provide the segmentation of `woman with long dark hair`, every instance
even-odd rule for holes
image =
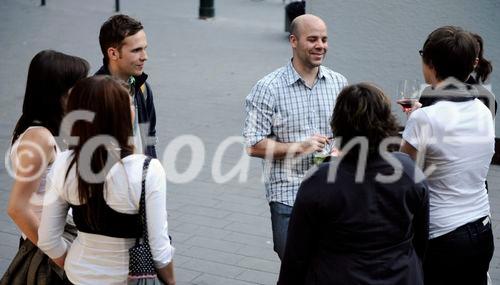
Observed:
[[[291,215],[284,258],[282,262],[278,284],[288,285],[299,284],[331,285],[338,284],[394,284],[423,285],[422,261],[428,235],[428,191],[422,180],[424,175],[415,167],[415,163],[405,154],[388,152],[388,146],[397,141],[397,123],[391,111],[390,99],[380,89],[371,84],[361,83],[345,87],[338,96],[331,121],[331,127],[340,148],[340,157],[322,165],[302,182]]]
[[[29,67],[23,105],[22,114],[17,123],[13,132],[11,152],[12,174],[15,178],[10,195],[7,210],[9,215],[22,232],[23,238],[21,245],[26,253],[35,254],[38,237],[37,233],[41,215],[45,188],[45,178],[58,151],[58,147],[54,138],[59,135],[59,129],[63,117],[64,101],[69,89],[80,79],[86,77],[89,70],[89,64],[84,59],[51,50],[44,50],[35,55],[31,62]],[[12,264],[2,282],[13,277],[16,265]],[[50,265],[45,255],[43,265],[47,266],[37,272],[48,270],[46,275],[50,275]],[[21,260],[27,267],[30,259],[26,254],[22,260],[19,252],[16,260]],[[12,280],[6,282],[11,284]],[[21,277],[16,273],[17,278]]]
[[[142,236],[140,217],[138,213],[141,194],[141,175],[145,156],[141,154],[134,154],[134,148],[131,143],[133,111],[127,86],[122,82],[107,76],[94,76],[80,81],[74,87],[69,96],[67,106],[68,115],[72,115],[74,111],[82,111],[91,114],[91,120],[77,120],[71,130],[71,136],[78,138],[78,142],[56,158],[47,188],[50,192],[45,198],[45,204],[39,231],[40,239],[38,245],[58,264],[64,267],[69,280],[75,284],[126,284],[129,265],[129,250],[134,244],[136,238]],[[168,234],[166,204],[166,180],[165,173],[159,161],[152,158],[145,179],[145,203],[147,228],[152,256],[158,275],[166,284],[174,284],[173,265],[173,251]],[[69,249],[61,237],[64,224],[63,218],[70,207],[73,211],[73,216],[79,234]]]

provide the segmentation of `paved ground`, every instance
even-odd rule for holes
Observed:
[[[228,138],[240,135],[243,121],[243,100],[256,80],[287,61],[290,53],[283,27],[283,0],[216,0],[216,20],[202,21],[197,19],[198,1],[122,1],[122,11],[142,19],[148,35],[150,61],[146,67],[154,91],[158,115],[159,149],[169,176],[168,193],[169,224],[177,250],[175,259],[178,284],[275,284],[280,263],[273,252],[268,207],[264,197],[259,160],[252,159],[244,176],[235,177],[221,184],[212,174],[221,170],[226,175],[243,155],[241,145],[231,144],[222,156],[215,150]],[[0,66],[0,153],[5,153],[9,145],[10,135],[21,108],[27,68],[30,59],[38,50],[50,48],[81,56],[89,60],[94,71],[99,67],[101,59],[97,36],[100,24],[112,14],[114,1],[47,0],[47,7],[39,7],[39,2],[34,0],[2,0],[0,4],[0,16],[2,20]],[[4,272],[17,247],[18,231],[4,212],[11,181],[2,163],[0,171],[0,273]],[[201,171],[186,183],[179,183],[180,176],[174,173],[184,173],[190,166],[192,155],[187,147],[181,148],[174,158],[168,154],[176,149],[171,143],[184,135],[195,135],[205,146],[204,158],[199,152],[193,160],[201,166]],[[490,194],[497,246],[500,235],[500,167],[493,166],[490,171]],[[500,250],[498,250],[491,265],[491,273],[496,283],[500,284]]]

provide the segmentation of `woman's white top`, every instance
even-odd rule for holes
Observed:
[[[40,183],[38,189],[32,194],[30,198],[29,205],[32,210],[36,216],[40,219],[42,214],[44,197],[45,192],[46,176],[50,170],[52,165],[53,164],[49,163],[46,170],[40,174]],[[30,130],[37,128],[45,128],[41,126],[31,126],[26,129],[16,140],[12,145],[10,152],[10,159],[11,161],[13,174],[15,175],[18,164],[19,157],[22,155],[29,155],[28,153],[24,154],[18,153],[18,149],[22,139],[26,133]],[[34,151],[38,151],[42,152],[42,148],[34,148],[33,147]],[[26,239],[26,236],[23,232],[22,235],[23,239]],[[56,146],[56,154],[59,150],[56,144],[54,143]],[[23,143],[29,143],[28,141]],[[49,158],[44,158],[47,160]]]
[[[44,209],[40,226],[38,247],[44,251],[50,258],[59,258],[68,250],[64,268],[69,280],[76,284],[125,284],[127,279],[129,262],[129,255],[128,250],[136,243],[134,238],[117,238],[80,232],[69,250],[62,238],[62,233],[64,229],[64,219],[70,204],[79,205],[77,182],[75,167],[71,169],[65,181],[65,175],[72,157],[72,151],[64,151],[58,155],[47,178],[46,193],[44,203]],[[147,227],[152,255],[156,268],[163,268],[172,260],[174,249],[170,244],[168,233],[166,202],[166,175],[158,159],[153,159],[149,166],[146,179],[145,199],[146,203]],[[106,178],[104,190],[104,198],[107,204],[115,211],[128,214],[138,214],[141,191],[142,167],[146,156],[139,154],[134,154],[126,157],[112,167]]]
[[[462,102],[440,101],[430,106],[421,108],[413,112],[408,119],[402,138],[419,151],[424,160],[424,171],[428,180],[430,204],[430,219],[429,224],[430,238],[438,237],[452,231],[460,226],[491,214],[485,183],[489,167],[494,151],[494,130],[490,110],[478,99]],[[464,85],[454,80],[446,80],[436,87],[438,94],[440,89],[450,84],[454,84],[456,88],[445,92],[449,95],[468,95]]]

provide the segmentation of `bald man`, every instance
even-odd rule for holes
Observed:
[[[327,27],[323,20],[311,14],[306,14],[298,17],[291,23],[289,41],[294,55],[287,65],[276,70],[258,81],[246,99],[245,106],[247,115],[243,132],[249,156],[263,158],[266,196],[270,205],[274,248],[281,260],[285,246],[288,223],[297,192],[305,173],[313,164],[313,153],[321,151],[332,135],[329,124],[337,95],[348,82],[344,76],[322,65],[328,48]]]

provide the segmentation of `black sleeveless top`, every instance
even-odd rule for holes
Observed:
[[[73,218],[77,228],[79,231],[87,233],[119,238],[135,238],[142,237],[140,215],[138,214],[128,214],[117,212],[107,205],[102,196],[100,197],[90,198],[93,199],[103,199],[100,204],[104,207],[101,210],[101,218],[97,226],[98,230],[94,229],[86,222],[87,213],[88,209],[83,205],[77,205],[69,204],[73,211]]]

